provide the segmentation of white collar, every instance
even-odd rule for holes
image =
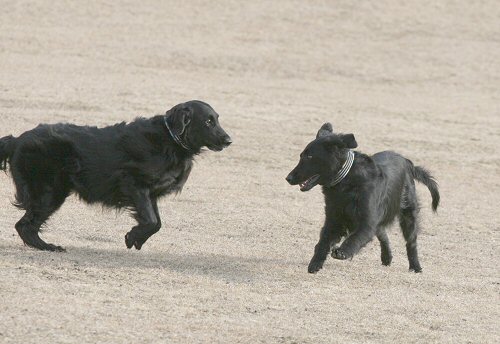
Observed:
[[[338,184],[339,183],[346,177],[350,170],[353,165],[354,159],[354,153],[351,149],[348,152],[347,158],[345,162],[340,170],[337,174],[333,181],[328,185],[328,187],[332,187]]]

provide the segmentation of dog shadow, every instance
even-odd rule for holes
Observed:
[[[167,270],[184,275],[203,276],[233,283],[248,283],[254,281],[264,271],[271,271],[273,266],[287,264],[277,259],[272,259],[251,257],[233,256],[226,254],[203,254],[185,253],[179,254],[166,251],[162,252],[156,251],[152,252],[121,249],[106,249],[87,247],[67,247],[67,252],[59,253],[39,251],[22,246],[18,247],[0,245],[0,259],[22,265],[34,265],[57,269],[63,267],[77,271],[88,269],[111,270],[127,270],[131,273],[149,271],[156,273],[160,270]]]

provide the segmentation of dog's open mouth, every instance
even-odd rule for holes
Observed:
[[[317,184],[320,177],[320,175],[318,174],[316,174],[305,181],[299,184],[300,186],[300,190],[304,192],[305,191],[307,191],[314,187]]]
[[[226,146],[220,145],[210,145],[206,147],[209,149],[209,150],[219,152],[223,150]]]

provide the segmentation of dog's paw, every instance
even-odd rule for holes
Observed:
[[[309,264],[308,268],[308,272],[311,273],[315,273],[322,269],[324,261],[320,261],[312,260]]]
[[[333,250],[331,254],[332,258],[342,260],[348,259],[349,257],[341,248],[337,248]]]
[[[130,249],[134,247],[138,250],[140,250],[145,242],[147,241],[147,236],[146,238],[141,235],[141,233],[135,232],[132,230],[125,235],[125,243],[127,248]]]
[[[135,241],[132,234],[131,233],[127,233],[125,236],[125,243],[127,248],[130,249],[134,246],[134,243]]]
[[[382,255],[381,257],[382,265],[386,266],[390,266],[392,262],[392,255]]]
[[[66,252],[66,249],[60,246],[59,246],[52,244],[51,244],[48,243],[41,246],[37,247],[36,248],[47,251],[56,252]]]
[[[125,235],[125,243],[127,248],[130,249],[133,247],[134,247],[138,250],[140,250],[145,241],[145,240],[136,237],[132,231]]]
[[[48,250],[50,251],[57,252],[66,252],[66,249],[60,246],[55,245],[51,244],[48,244],[49,246]]]
[[[135,249],[140,250],[141,250],[142,246],[143,246],[144,242],[143,240],[136,240],[134,243],[134,245]]]

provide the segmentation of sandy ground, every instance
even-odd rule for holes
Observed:
[[[166,225],[139,251],[126,250],[123,238],[134,222],[127,216],[84,205],[72,197],[50,221],[42,238],[67,247],[67,254],[39,252],[23,246],[13,227],[22,214],[10,205],[14,193],[9,177],[0,176],[0,343],[362,343],[399,342],[498,343],[500,339],[500,236],[498,208],[500,201],[500,7],[497,1],[387,1],[365,2],[341,1],[142,1],[138,2],[2,1],[0,14],[0,135],[17,135],[41,122],[68,122],[103,125],[159,113],[182,101],[201,98],[214,106],[235,143],[226,151],[201,155],[182,195],[161,200],[161,215]],[[378,242],[371,242],[356,258],[347,262],[328,260],[319,275],[309,275],[306,271],[323,219],[323,202],[319,187],[306,194],[286,184],[284,178],[295,164],[299,153],[324,121],[331,121],[339,131],[355,133],[361,151],[370,153],[393,148],[432,170],[441,184],[442,206],[435,217],[430,210],[430,195],[423,186],[418,188],[422,203],[422,232],[419,243],[424,274],[408,273],[404,242],[397,227],[389,232],[395,257],[391,268],[380,266]]]

